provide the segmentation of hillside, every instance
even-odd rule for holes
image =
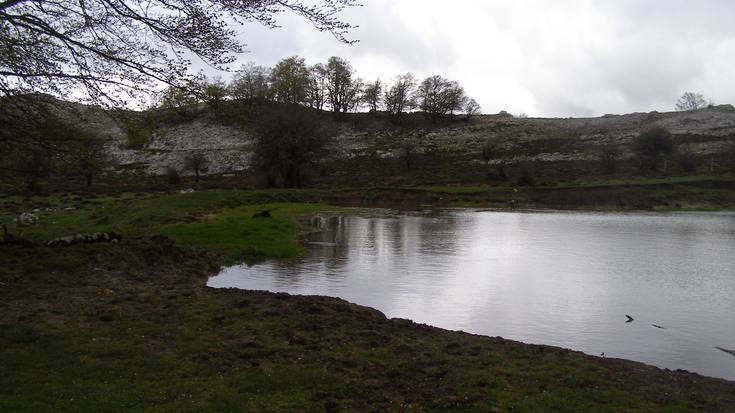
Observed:
[[[506,114],[474,116],[471,120],[460,116],[433,124],[420,113],[409,113],[400,125],[391,124],[386,114],[351,113],[337,122],[327,113],[314,113],[337,134],[318,164],[309,166],[305,172],[307,186],[321,186],[509,185],[517,185],[521,176],[530,176],[532,183],[545,186],[568,182],[628,178],[640,175],[631,150],[631,141],[648,127],[661,126],[672,132],[677,151],[666,159],[661,175],[674,176],[694,173],[716,175],[732,171],[735,166],[735,107],[723,105],[692,112],[638,113],[588,118],[516,118]],[[217,117],[204,105],[188,111],[185,117],[158,109],[144,112],[102,110],[97,107],[52,100],[54,110],[72,123],[105,139],[113,174],[124,172],[140,177],[162,175],[170,167],[185,175],[184,161],[188,154],[201,153],[210,161],[207,175],[221,177],[236,176],[240,183],[258,185],[257,173],[252,169],[253,127],[262,117],[238,102],[231,102]],[[613,148],[616,153],[615,171],[605,171],[600,160],[602,148]],[[681,155],[686,154],[694,162],[690,170],[683,170]],[[258,110],[272,111],[279,108],[266,105]]]
[[[488,169],[494,171],[493,165],[503,165],[511,177],[518,165],[531,165],[538,176],[553,181],[600,175],[599,156],[602,145],[615,145],[620,149],[621,174],[634,172],[633,166],[625,163],[631,158],[630,143],[642,130],[652,126],[662,126],[673,134],[679,153],[691,153],[697,159],[700,171],[723,172],[731,167],[731,146],[735,138],[735,109],[728,104],[694,112],[642,113],[603,116],[598,118],[516,118],[498,115],[486,115],[437,124],[421,121],[421,114],[412,114],[403,126],[393,126],[383,115],[353,114],[335,125],[339,132],[320,168],[312,174],[311,183],[330,183],[373,184],[377,181],[385,183],[439,183],[448,184],[486,182]],[[211,162],[209,175],[247,172],[250,165],[253,140],[247,121],[236,126],[211,116],[203,107],[188,119],[171,121],[157,119],[149,123],[143,141],[131,146],[130,128],[108,112],[89,106],[65,104],[64,112],[107,137],[109,151],[118,168],[161,175],[168,166],[181,170],[186,154],[202,151]],[[487,167],[480,153],[487,144],[493,148]],[[413,159],[409,169],[402,160],[408,153]],[[671,167],[676,171],[676,160],[672,158]]]

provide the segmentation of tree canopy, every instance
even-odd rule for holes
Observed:
[[[196,57],[213,66],[222,68],[235,61],[235,54],[243,51],[243,46],[232,24],[255,22],[271,28],[278,27],[276,15],[286,12],[295,13],[312,22],[317,30],[330,32],[341,42],[352,43],[345,36],[353,26],[339,19],[339,13],[346,7],[357,6],[354,0],[322,0],[309,2],[298,0],[62,0],[0,0],[0,95],[36,92],[65,96],[82,94],[103,103],[120,103],[125,97],[134,97],[151,90],[160,84],[177,85],[188,77],[188,69],[192,58]]]

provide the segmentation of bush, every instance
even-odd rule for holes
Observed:
[[[536,186],[536,180],[532,165],[522,164],[519,169],[516,178],[516,186]]]
[[[206,173],[210,164],[210,163],[206,156],[201,152],[195,152],[187,156],[184,161],[184,169],[191,171],[195,174],[195,181],[199,182],[201,173]]]
[[[679,161],[682,171],[688,173],[696,171],[696,160],[694,155],[690,152],[685,152],[681,154]]]
[[[175,185],[179,184],[181,180],[180,175],[177,169],[172,166],[170,166],[166,168],[164,175],[166,177],[166,181],[171,185]]]
[[[617,170],[617,161],[620,155],[620,150],[616,145],[610,144],[606,144],[601,147],[599,156],[603,173],[608,174],[614,174]]]
[[[264,114],[256,125],[255,146],[253,157],[254,167],[258,170],[268,186],[301,187],[304,183],[306,166],[315,162],[325,154],[327,145],[331,136],[335,133],[320,115],[310,112],[306,109],[296,106],[292,106]]]
[[[674,152],[675,146],[669,131],[661,127],[653,127],[644,131],[637,137],[633,140],[633,150],[638,157],[639,165],[641,171],[658,171],[658,164],[663,157],[668,154]]]

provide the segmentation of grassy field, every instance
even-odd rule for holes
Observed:
[[[85,244],[56,248],[0,248],[0,412],[171,412],[332,411],[659,412],[732,411],[735,404],[735,383],[705,378],[694,374],[666,371],[632,362],[593,357],[566,350],[442,330],[402,320],[389,320],[377,311],[337,299],[205,288],[206,279],[224,262],[296,255],[302,249],[298,241],[303,218],[328,207],[315,201],[357,202],[373,196],[402,196],[419,203],[464,194],[468,191],[455,188],[387,189],[368,191],[258,191],[216,190],[187,193],[128,193],[115,196],[68,194],[29,198],[6,196],[0,199],[0,221],[9,222],[20,213],[37,210],[38,224],[9,226],[12,233],[39,242],[80,232],[115,231],[124,236],[120,243]],[[253,218],[253,213],[269,210],[273,218]],[[499,196],[509,189],[489,190]]]

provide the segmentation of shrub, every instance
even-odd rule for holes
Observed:
[[[181,180],[180,175],[177,169],[172,166],[170,166],[166,168],[164,175],[166,177],[166,181],[171,185],[175,185],[179,184]]]
[[[195,152],[187,156],[184,161],[184,169],[192,171],[195,175],[195,181],[199,182],[201,173],[206,173],[208,169],[210,163],[206,156],[201,152]]]
[[[516,178],[516,186],[536,186],[536,180],[533,168],[530,164],[522,164],[519,169]]]
[[[617,168],[617,161],[620,155],[620,150],[616,145],[610,144],[606,144],[601,147],[599,156],[603,173],[608,174],[612,174],[616,172]]]
[[[633,150],[638,158],[639,164],[641,171],[651,170],[652,171],[658,171],[658,164],[663,157],[668,154],[674,152],[675,146],[670,133],[667,129],[660,127],[653,127],[644,131],[637,137],[633,140]]]
[[[696,171],[696,160],[694,155],[690,152],[685,152],[681,154],[679,161],[680,161],[681,170],[688,173]]]

